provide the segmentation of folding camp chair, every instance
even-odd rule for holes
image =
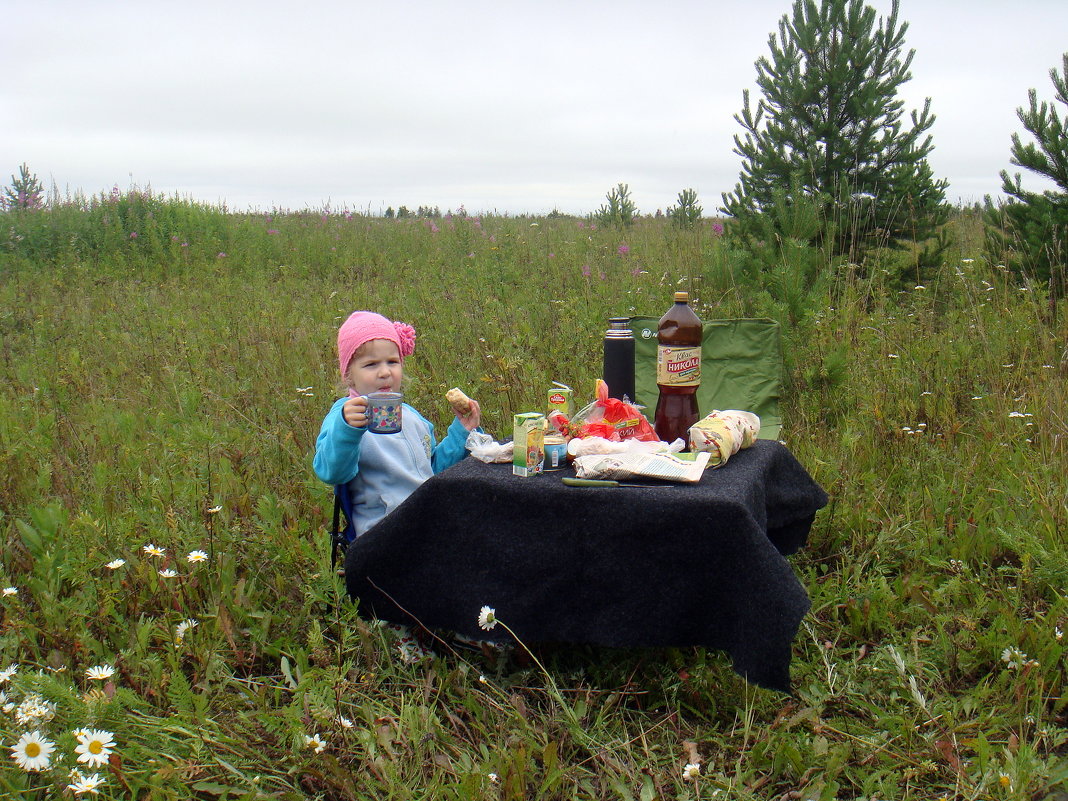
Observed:
[[[760,318],[738,318],[703,322],[702,359],[702,374],[697,396],[700,414],[704,416],[716,409],[739,409],[756,413],[761,421],[760,439],[779,439],[782,422],[779,407],[782,384],[782,354],[779,324],[775,320]],[[646,416],[652,420],[658,397],[656,378],[657,330],[658,317],[636,316],[630,320],[635,342],[635,403],[646,408]]]
[[[334,494],[335,498],[330,536],[331,569],[336,570],[340,556],[342,563],[347,546],[355,539],[356,533],[353,518],[351,495],[347,484],[334,485]],[[344,517],[345,527],[341,527],[342,513]]]

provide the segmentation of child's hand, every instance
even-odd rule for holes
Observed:
[[[354,398],[350,398],[343,406],[343,419],[351,426],[358,428],[364,428],[367,424],[366,407],[367,409],[367,400],[364,396],[359,396]]]
[[[456,417],[468,432],[472,431],[480,425],[481,415],[480,406],[477,401],[470,399],[470,410],[465,414],[461,414],[457,412]]]

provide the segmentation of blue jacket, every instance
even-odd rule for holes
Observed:
[[[336,485],[348,484],[352,511],[351,520],[358,538],[407,498],[426,479],[458,462],[467,455],[466,442],[469,431],[455,418],[441,443],[437,443],[433,425],[411,406],[403,404],[402,431],[396,434],[369,434],[366,429],[351,426],[343,419],[342,408],[348,397],[336,401],[324,419],[317,441],[313,465],[316,475],[327,484]]]

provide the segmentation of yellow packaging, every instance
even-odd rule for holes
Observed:
[[[546,418],[544,414],[536,412],[514,414],[513,437],[513,474],[526,477],[536,475],[543,471],[544,461],[544,432],[546,424]]]
[[[565,385],[554,382],[554,386],[548,390],[547,397],[547,413],[550,414],[554,411],[558,410],[570,419],[574,414],[575,409],[574,407],[573,390]]]

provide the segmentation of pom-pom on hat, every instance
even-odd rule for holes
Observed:
[[[391,341],[397,345],[402,360],[414,352],[416,334],[413,326],[400,322],[392,322],[381,315],[370,311],[356,311],[350,315],[340,328],[338,334],[338,349],[339,365],[342,376],[346,374],[349,363],[358,348],[366,342],[376,339],[383,339]]]

